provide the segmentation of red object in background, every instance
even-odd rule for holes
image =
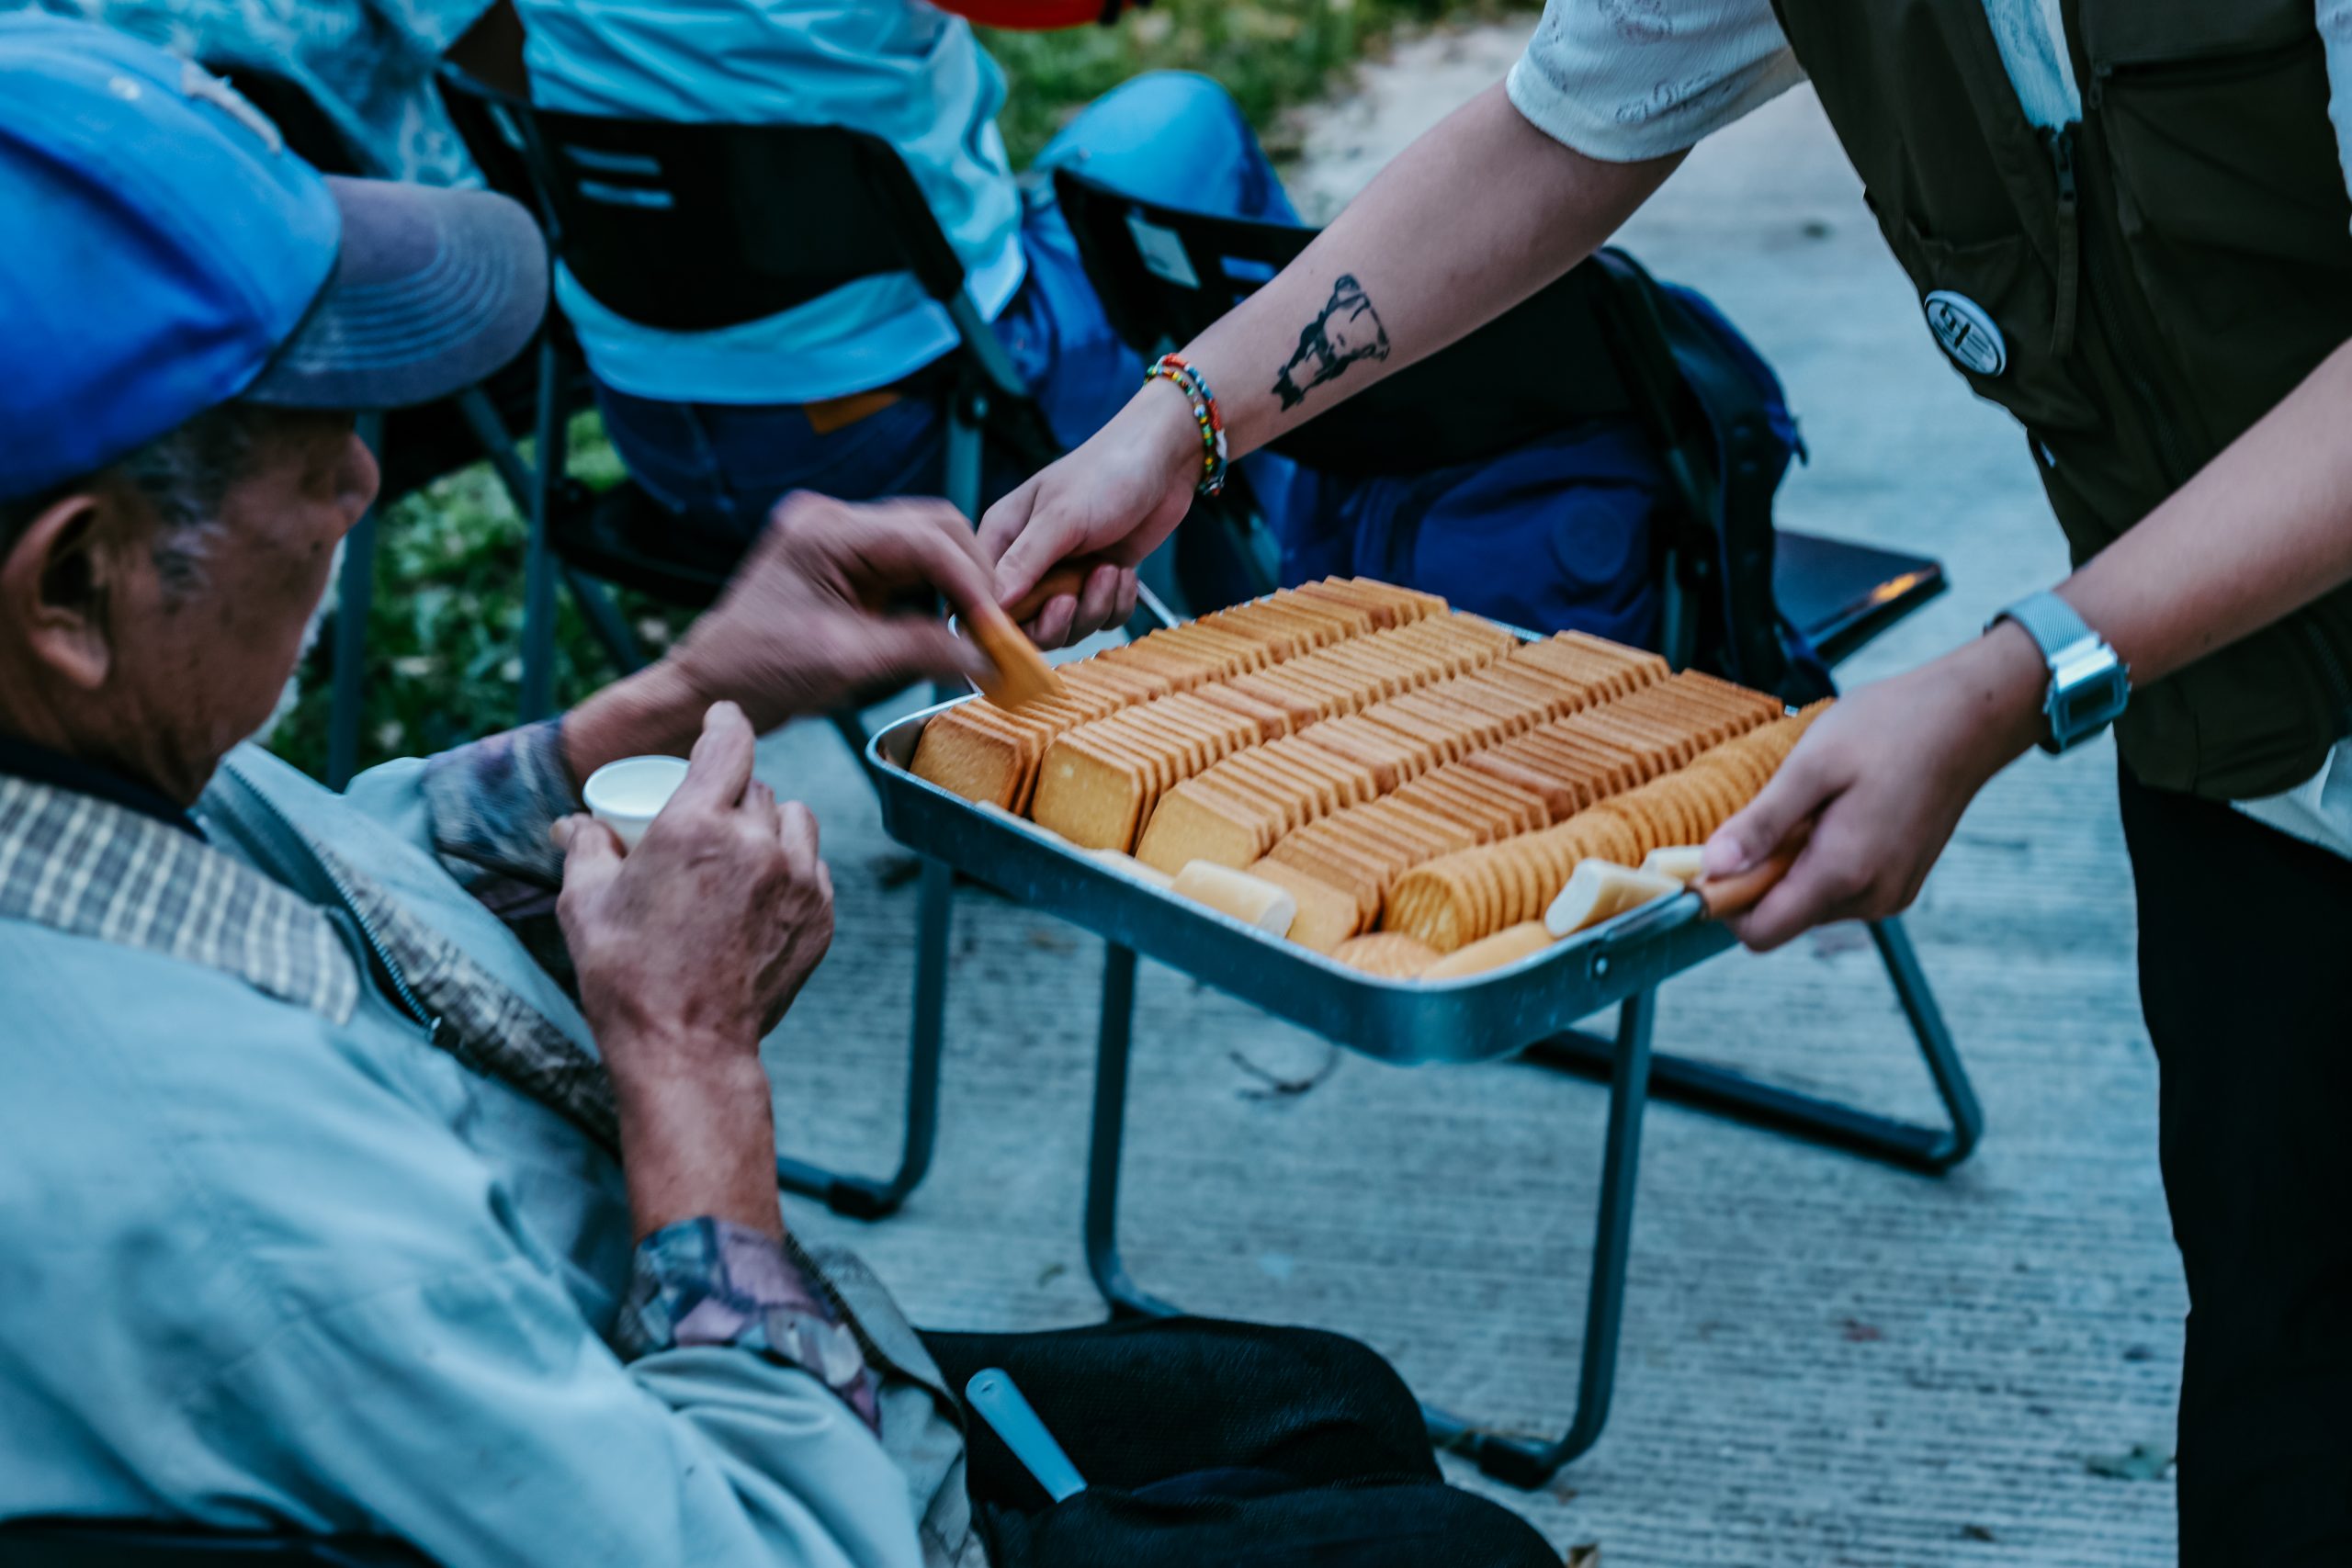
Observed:
[[[1118,0],[932,0],[941,9],[964,17],[979,26],[1017,30],[1052,30],[1110,21],[1125,6]]]

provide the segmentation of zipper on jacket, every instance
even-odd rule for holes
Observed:
[[[426,1032],[429,1042],[440,1043],[445,1021],[427,1012],[394,961],[373,921],[361,910],[348,886],[325,861],[312,853],[309,859],[332,889],[344,912],[349,915],[403,1010]],[[221,771],[233,779],[243,795],[258,802],[285,837],[300,845],[305,842],[281,807],[225,761]]]
[[[2063,361],[2073,354],[2076,334],[2081,270],[2079,195],[2071,129],[2044,132],[2057,185],[2058,293],[2052,333],[2052,357]]]
[[[2120,378],[2126,384],[2155,443],[2166,491],[2176,491],[2190,478],[2175,427],[2149,379],[2142,374],[2107,293],[2099,287],[2081,222],[2076,154],[2080,125],[2072,125],[2047,132],[2053,169],[2060,180],[2062,221],[2069,207],[2067,193],[2073,192],[2076,267],[2084,275],[2078,289],[2087,298]]]

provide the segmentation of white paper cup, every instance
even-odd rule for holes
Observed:
[[[609,826],[627,847],[635,848],[646,829],[684,780],[689,763],[684,759],[663,755],[646,755],[617,760],[594,771],[582,788],[582,800],[593,817]]]

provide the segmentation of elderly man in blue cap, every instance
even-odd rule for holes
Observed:
[[[1557,1559],[1510,1514],[1442,1485],[1403,1386],[1372,1353],[1338,1337],[1204,1323],[1016,1337],[917,1336],[854,1258],[811,1259],[789,1240],[774,1190],[771,1091],[757,1050],[830,941],[831,891],[811,817],[752,777],[753,732],[882,680],[958,673],[970,656],[936,619],[864,609],[928,589],[968,614],[990,590],[967,523],[939,503],[785,502],[729,593],[669,659],[552,722],[368,773],[338,797],[248,745],[289,675],[341,537],[373,499],[377,475],[349,411],[439,397],[495,369],[536,331],[548,286],[541,242],[525,213],[495,196],[319,177],[224,84],[148,46],[85,24],[17,17],[0,28],[0,1558],[11,1519],[120,1518],[393,1537],[442,1563],[747,1563],[868,1568],[1334,1562],[1523,1568]],[[994,1365],[1023,1383],[1093,1488],[1056,1506],[1001,1446],[965,1432],[952,1382]],[[577,813],[577,783],[607,759],[692,746],[685,782],[634,849]],[[556,889],[578,999],[540,968],[502,918]]]

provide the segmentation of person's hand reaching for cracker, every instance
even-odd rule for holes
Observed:
[[[982,554],[967,519],[945,502],[913,498],[856,504],[797,491],[783,498],[719,600],[662,660],[591,695],[566,716],[561,731],[565,762],[575,784],[620,757],[682,751],[699,731],[706,710],[718,702],[737,704],[758,734],[791,720],[876,701],[918,680],[971,681],[1012,702],[1052,690],[1046,664],[1013,633],[993,597],[990,558]],[[990,649],[956,633],[939,612],[941,602]]]
[[[789,718],[848,706],[922,679],[979,679],[990,673],[988,659],[948,628],[932,603],[934,592],[965,622],[985,615],[992,604],[991,560],[982,553],[966,519],[944,502],[911,498],[854,505],[805,491],[785,496],[718,603],[690,629],[670,660],[704,705],[728,699],[742,705],[756,731],[764,732]]]

